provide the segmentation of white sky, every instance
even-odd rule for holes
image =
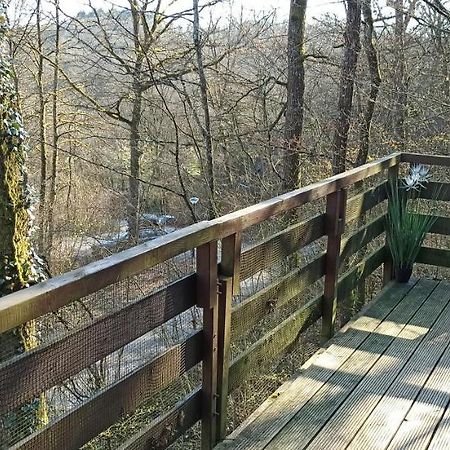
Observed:
[[[286,18],[289,10],[289,0],[233,0],[233,11],[239,14],[241,8],[249,14],[276,9],[280,18]],[[340,16],[344,16],[344,7],[341,0],[309,0],[308,5],[308,16],[309,20],[326,13],[332,13]],[[67,13],[72,15],[83,9],[86,9],[87,0],[60,0],[61,8]],[[93,5],[99,7],[113,3],[118,5],[126,3],[126,0],[92,0]],[[176,3],[176,8],[179,9],[189,8],[192,4],[192,0],[178,0]],[[219,7],[229,11],[229,6],[224,5]]]

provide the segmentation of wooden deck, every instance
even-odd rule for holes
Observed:
[[[410,282],[406,285],[392,284],[387,286],[376,300],[330,341],[326,349],[319,352],[302,367],[298,376],[283,385],[216,449],[269,449],[273,450],[304,449],[313,450],[422,449],[439,450],[450,449],[450,282],[421,279]]]

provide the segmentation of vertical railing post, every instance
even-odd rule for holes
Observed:
[[[219,270],[220,274],[219,285],[219,313],[218,336],[218,373],[217,388],[218,396],[216,441],[220,442],[226,437],[227,421],[228,387],[228,381],[230,358],[231,318],[232,297],[239,292],[240,280],[239,282],[240,265],[241,243],[241,233],[236,233],[227,237],[222,240],[222,250],[220,266]]]
[[[218,373],[217,388],[218,398],[217,411],[218,415],[217,419],[216,442],[220,442],[226,437],[227,421],[228,387],[228,381],[230,357],[231,319],[232,293],[232,287],[233,285],[231,277],[220,277],[219,282],[219,316],[218,339]]]
[[[327,195],[326,216],[326,226],[328,238],[327,243],[324,292],[322,307],[322,339],[327,340],[331,338],[334,333],[337,302],[337,285],[340,259],[341,239],[345,224],[345,216],[347,197],[347,191],[343,188]]]
[[[217,241],[213,241],[197,247],[197,306],[203,308],[203,349],[202,372],[202,423],[201,450],[211,450],[215,443],[216,437],[217,415],[217,350],[218,328],[218,293],[217,256]]]
[[[394,268],[392,258],[389,250],[387,238],[385,240],[385,258],[383,266],[383,285],[385,285],[394,278]],[[398,179],[399,169],[399,164],[397,164],[388,169],[388,181],[387,192],[391,192],[390,191],[389,183],[393,182]]]

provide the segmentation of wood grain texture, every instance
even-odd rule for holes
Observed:
[[[50,450],[73,450],[77,449],[113,424],[123,416],[134,411],[137,407],[184,374],[188,370],[201,361],[203,352],[203,332],[197,332],[183,342],[171,348],[161,355],[145,364],[124,378],[100,392],[84,403],[69,412],[44,428],[35,432],[17,444],[17,448],[39,450],[43,449]]]
[[[293,298],[298,295],[305,289],[323,276],[325,272],[325,255],[323,254],[302,268],[296,269],[265,288],[259,291],[234,307],[232,313],[232,334],[234,340],[252,329],[253,326],[273,311],[280,308]]]
[[[404,162],[429,165],[450,166],[450,156],[444,155],[428,155],[416,153],[406,152],[402,152],[401,157],[401,161]]]
[[[341,240],[340,266],[348,258],[357,252],[362,249],[385,231],[385,214],[374,219],[359,229],[353,235]]]
[[[417,262],[420,263],[442,267],[450,267],[450,250],[427,247],[422,247],[418,255]]]
[[[161,450],[166,448],[182,435],[200,420],[201,412],[201,390],[198,388],[179,402],[170,410],[165,414],[159,417],[143,428],[117,449],[119,450]]]
[[[366,278],[371,274],[384,262],[386,249],[384,246],[375,250],[355,266],[345,273],[339,279],[337,290],[337,296],[338,300],[345,299],[349,294],[358,284],[362,280]]]
[[[335,329],[335,322],[337,306],[337,298],[336,291],[340,262],[342,234],[346,219],[346,215],[347,190],[341,190],[328,195],[326,211],[327,243],[325,267],[324,293],[322,307],[322,337],[323,341],[330,339],[334,333]]]
[[[320,317],[321,305],[321,296],[306,305],[297,311],[275,328],[249,347],[231,363],[229,374],[229,392],[234,390],[254,373],[264,363],[273,359],[287,350],[291,344],[295,341],[300,333],[313,323]]]
[[[15,357],[0,364],[0,412],[4,412],[22,404],[48,389],[76,374],[85,368],[164,323],[195,305],[195,276],[191,275],[164,288],[117,311],[100,318],[61,338]]]
[[[364,216],[365,213],[387,199],[387,182],[383,181],[376,186],[366,191],[347,200],[346,215],[346,223],[349,223]]]
[[[401,153],[395,153],[359,167],[310,185],[210,221],[203,221],[124,251],[47,281],[3,297],[0,303],[0,333],[4,332],[92,293],[100,289],[150,268],[168,259],[214,240],[220,239],[259,223],[271,217],[320,198],[376,174],[397,164],[401,157]]]
[[[320,351],[300,369],[299,375],[280,387],[266,402],[239,427],[231,434],[223,444],[218,446],[217,450],[231,449],[240,450],[263,450],[293,418],[300,409],[312,399],[319,390],[323,388],[336,371],[340,371],[343,366],[356,351],[384,321],[395,321],[399,314],[404,314],[405,309],[411,308],[408,295],[417,285],[415,280],[409,284],[391,284],[385,287],[376,301],[371,303],[361,314],[358,318],[349,324],[345,333],[339,333],[331,340],[325,351]]]
[[[242,254],[240,279],[244,280],[264,269],[268,269],[283,261],[290,255],[316,240],[325,235],[325,214],[320,214],[298,224],[293,225],[255,245],[245,250]]]

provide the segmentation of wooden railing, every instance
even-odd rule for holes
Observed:
[[[118,282],[184,253],[195,250],[196,271],[142,298],[106,314],[39,346],[35,350],[9,358],[0,364],[0,415],[13,411],[129,343],[196,306],[203,309],[203,327],[107,387],[42,428],[37,429],[17,443],[17,448],[34,449],[77,449],[139,407],[144,402],[202,362],[201,384],[169,410],[142,428],[122,445],[122,449],[165,448],[200,420],[202,448],[208,449],[225,437],[228,394],[245,382],[255,367],[269,355],[283,354],[303,331],[322,317],[322,338],[327,339],[334,333],[337,303],[384,263],[384,282],[392,279],[392,268],[384,243],[365,253],[362,260],[341,274],[346,259],[360,251],[384,233],[384,212],[368,221],[361,220],[366,213],[386,199],[386,178],[396,176],[401,162],[450,166],[450,157],[396,153],[333,177],[211,221],[204,221],[0,299],[0,333],[4,333]],[[270,313],[280,308],[323,277],[323,290],[231,361],[230,342],[242,336]],[[233,295],[239,293],[242,282],[280,262],[321,238],[326,240],[326,251],[318,254],[301,267],[289,267],[285,274],[232,307]],[[253,246],[243,249],[242,236],[246,229],[321,198],[326,198],[326,210],[304,221],[290,226]],[[450,250],[423,247],[419,256],[420,263],[450,267]],[[385,175],[381,183],[347,200],[348,188],[377,174]],[[433,233],[450,235],[450,218],[440,217],[432,228]],[[450,200],[450,183],[440,183],[441,200]],[[345,226],[356,220],[359,226],[354,233],[343,238]]]

